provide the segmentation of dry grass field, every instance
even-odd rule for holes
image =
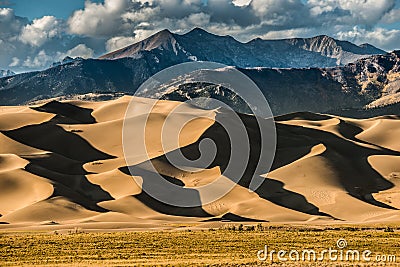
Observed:
[[[195,230],[153,231],[139,232],[115,232],[111,233],[77,232],[73,231],[60,233],[54,232],[3,232],[0,236],[0,266],[17,266],[26,265],[49,266],[261,266],[394,266],[400,265],[394,262],[394,258],[387,257],[386,262],[378,262],[376,256],[396,256],[396,262],[400,261],[400,233],[396,227],[392,233],[392,228],[368,227],[330,227],[326,229],[283,226],[265,226],[245,227],[242,231],[237,224],[235,229],[227,229]],[[345,238],[347,242],[347,249],[363,251],[368,249],[372,252],[370,262],[360,261],[330,261],[328,257],[322,261],[293,261],[283,262],[278,260],[275,254],[273,263],[269,259],[263,262],[257,259],[257,252],[267,245],[270,250],[297,250],[312,249],[318,252],[328,248],[337,249],[336,241],[341,238]]]

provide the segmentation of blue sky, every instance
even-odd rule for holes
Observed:
[[[84,0],[10,0],[6,1],[0,1],[0,3],[3,3],[0,7],[9,7],[13,9],[18,16],[26,17],[31,20],[42,17],[48,15],[52,15],[59,18],[67,19],[76,10],[84,8]],[[92,2],[102,3],[104,0],[93,0]]]
[[[17,72],[43,69],[66,56],[96,57],[141,40],[165,28],[177,33],[184,33],[195,27],[201,27],[211,32],[222,35],[230,35],[241,41],[245,42],[257,37],[268,39],[274,39],[298,37],[310,37],[323,34],[339,39],[351,41],[357,44],[368,43],[389,51],[400,48],[400,0],[189,0],[86,0],[12,0],[0,0],[0,69],[10,69]]]

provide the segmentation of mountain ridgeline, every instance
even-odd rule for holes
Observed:
[[[275,115],[301,111],[328,112],[357,117],[385,114],[398,114],[400,98],[400,51],[388,53],[367,44],[358,46],[348,42],[336,40],[325,35],[307,39],[267,40],[256,39],[246,43],[242,43],[229,36],[217,36],[200,29],[195,29],[184,35],[173,34],[166,30],[158,33],[140,42],[96,59],[70,59],[53,65],[53,67],[43,71],[26,73],[0,79],[0,105],[17,105],[31,103],[42,99],[74,97],[87,94],[85,99],[98,100],[105,95],[133,94],[142,83],[157,72],[176,64],[198,60],[218,62],[235,67],[248,76],[257,84],[267,99]],[[246,112],[234,94],[227,94],[225,87],[209,84],[184,84],[179,88],[162,92],[162,98],[182,101],[200,96],[214,97],[233,105],[237,111]],[[230,71],[229,67],[218,71]]]
[[[258,68],[240,68],[238,69],[252,79],[259,87],[267,99],[274,114],[278,115],[300,111],[320,112],[360,118],[388,114],[400,115],[400,50],[384,55],[379,55],[357,61],[344,66],[332,68],[286,69]],[[171,100],[184,101],[198,97],[212,97],[236,107],[238,111],[248,113],[249,109],[243,101],[238,100],[237,95],[230,93],[228,89],[215,85],[193,83],[191,84],[184,84],[172,91],[167,87],[164,92],[160,92],[164,99]],[[208,71],[210,76],[214,71]],[[224,71],[231,71],[227,67]]]
[[[291,68],[324,67],[330,67],[347,64],[361,58],[377,54],[384,54],[384,51],[368,44],[358,46],[349,42],[336,40],[327,36],[318,36],[311,38],[299,38],[279,40],[263,40],[258,38],[246,43],[239,42],[230,36],[220,36],[212,34],[199,28],[196,28],[191,31],[182,35],[172,33],[167,30],[162,31],[142,41],[119,50],[102,56],[101,59],[116,59],[129,57],[136,58],[140,56],[143,51],[152,51],[156,49],[162,50],[183,61],[188,60],[195,60],[219,62],[231,66],[235,66],[243,68],[252,67]]]

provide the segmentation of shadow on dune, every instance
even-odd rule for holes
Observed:
[[[45,168],[48,170],[60,173],[71,175],[85,175],[89,173],[83,168],[81,161],[71,159],[55,153],[46,153],[48,154],[31,155],[23,156],[22,154],[21,158],[28,160],[31,164]]]
[[[275,156],[273,163],[270,170],[271,171],[278,169],[287,165],[309,154],[312,148],[317,145],[320,144],[319,141],[305,135],[298,135],[295,128],[290,128],[290,127],[283,129],[280,124],[277,124],[277,144]]]
[[[364,147],[353,142],[351,140],[365,144],[369,143],[358,140],[354,136],[362,131],[353,125],[349,127],[344,122],[338,125],[340,133],[344,135],[348,140],[339,137],[331,133],[314,129],[291,125],[277,124],[278,136],[283,135],[287,138],[295,138],[299,140],[304,139],[305,142],[310,139],[315,140],[315,143],[321,143],[326,147],[326,151],[319,155],[326,159],[335,171],[339,181],[350,195],[369,204],[390,209],[395,209],[395,208],[374,199],[372,194],[392,188],[394,184],[387,180],[374,170],[368,162],[368,157],[374,155],[387,155],[400,156],[400,152],[387,149],[374,145],[375,148]],[[278,137],[278,148],[280,146]]]
[[[392,155],[399,155],[400,153],[400,152],[396,151],[386,148],[380,146],[369,142],[358,139],[356,136],[357,135],[363,132],[363,129],[355,125],[348,123],[347,124],[344,120],[340,119],[340,122],[338,126],[338,130],[341,135],[346,138],[353,141],[375,147],[379,150],[381,150],[386,153],[390,153]],[[393,117],[398,117],[396,116],[395,116]]]
[[[303,120],[316,121],[320,121],[332,119],[332,117],[328,115],[316,113],[308,112],[299,112],[295,113],[291,113],[283,115],[277,116],[273,119],[276,121],[280,121],[297,120]]]
[[[241,222],[267,222],[269,221],[253,219],[244,217],[231,213],[227,213],[220,217],[213,218],[203,221],[205,222],[220,221],[224,221]]]
[[[85,163],[101,160],[113,159],[114,157],[96,149],[85,140],[75,133],[80,131],[78,126],[70,131],[65,130],[56,124],[93,124],[97,121],[91,116],[92,110],[78,107],[70,104],[53,101],[40,107],[32,108],[38,111],[56,114],[50,121],[41,124],[26,126],[15,130],[3,132],[6,136],[26,145],[46,151],[53,152],[44,155],[27,156],[23,157],[31,162],[24,168],[29,172],[39,176],[47,178],[53,182],[55,190],[51,197],[62,196],[90,210],[101,212],[108,211],[98,206],[97,203],[113,199],[109,193],[101,189],[101,187],[93,184],[88,181],[85,175],[89,174],[82,168]],[[161,213],[178,216],[197,217],[213,217],[203,210],[201,206],[200,196],[196,190],[188,189],[183,189],[185,195],[193,200],[197,199],[198,207],[188,208],[177,207],[162,203],[149,195],[144,190],[141,194],[133,196],[147,206],[152,209]],[[131,167],[131,170],[137,175],[144,177],[143,189],[154,186],[151,182],[153,173],[137,167]],[[164,176],[167,181],[183,188],[184,184],[181,181],[172,177]],[[130,175],[128,168],[121,168],[120,170],[125,173]]]
[[[2,131],[3,134],[12,139],[20,143],[39,149],[46,151],[50,151],[64,156],[65,157],[84,163],[100,160],[112,159],[114,157],[98,150],[89,144],[85,139],[74,133],[66,131],[60,126],[56,125],[51,121],[40,124],[24,126],[24,127],[18,129],[7,131]]]
[[[128,175],[135,175],[143,177],[142,192],[137,195],[132,196],[137,199],[150,208],[161,213],[176,216],[199,217],[214,217],[202,209],[202,204],[198,190],[183,187],[184,183],[178,179],[164,175],[162,175],[163,179],[180,187],[174,192],[166,192],[164,187],[160,186],[160,182],[157,182],[157,178],[160,174],[147,170],[141,167],[151,163],[147,162],[136,166],[125,167],[118,169],[122,172]],[[175,194],[177,198],[188,199],[195,203],[194,207],[179,207],[163,203],[147,193],[151,191],[158,195],[168,194],[173,195]]]
[[[57,116],[53,119],[58,121],[58,123],[79,124],[92,124],[97,123],[95,119],[92,115],[93,110],[80,107],[67,103],[64,103],[56,101],[52,101],[38,107],[31,107],[31,109],[41,112],[56,114]]]
[[[272,179],[266,179],[262,177],[262,183],[255,192],[262,198],[284,207],[312,215],[328,216],[334,218],[328,214],[323,213],[319,211],[318,207],[308,202],[305,197],[300,194],[285,189],[283,183]],[[202,139],[209,139],[213,140],[217,148],[217,154],[208,168],[212,168],[218,166],[221,168],[221,172],[225,171],[229,163],[231,153],[230,149],[231,145],[229,136],[225,129],[218,123],[215,123],[204,132],[197,142],[188,146],[179,149],[187,159],[194,160],[198,159],[200,155],[199,145]],[[261,136],[258,127],[257,120],[253,117],[239,114],[246,127],[247,133],[249,137],[250,145],[250,155],[247,167],[238,183],[241,187],[249,188],[250,183],[256,171],[259,160],[261,149],[259,144]],[[292,157],[288,160],[294,160],[303,156],[308,153],[311,149],[302,149],[300,154],[293,153]],[[261,168],[257,170],[260,175],[268,171],[267,170]],[[159,160],[167,161],[166,157],[162,156]],[[176,153],[174,150],[171,154]],[[231,178],[228,174],[227,178]]]
[[[49,179],[54,184],[54,193],[51,197],[62,196],[86,208],[94,211],[103,212],[107,211],[107,210],[98,206],[97,203],[104,201],[113,200],[112,196],[107,192],[103,190],[100,186],[93,184],[87,180],[85,174],[67,174],[68,170],[57,172],[51,170],[44,164],[40,162],[42,166],[31,163],[26,166],[25,170],[35,175]]]
[[[314,129],[277,123],[277,152],[271,170],[275,170],[307,155],[315,145],[324,144],[327,150],[320,155],[326,159],[337,173],[338,179],[348,194],[369,204],[384,208],[391,209],[395,208],[374,199],[372,194],[392,188],[394,185],[372,168],[368,162],[368,157],[374,155],[391,155],[400,156],[399,152],[379,147],[375,145],[376,149],[368,148],[356,144],[350,140],[359,141],[354,137],[362,130],[352,126],[339,124],[339,130],[349,141],[331,133]],[[262,198],[284,207],[312,215],[320,215],[334,218],[328,214],[320,212],[318,207],[308,202],[303,195],[285,189],[282,182],[272,179],[265,179],[255,192]],[[221,125],[215,122],[201,137],[196,143],[179,149],[189,159],[194,160],[200,157],[199,144],[202,139],[208,138],[213,139],[217,147],[217,155],[209,168],[220,166],[223,173],[228,165],[230,156],[230,141],[228,135]],[[269,170],[257,169],[256,164],[259,160],[261,150],[260,145],[260,133],[256,131],[257,122],[252,116],[239,115],[246,126],[250,144],[250,159],[244,174],[238,184],[248,189],[253,175],[265,173]],[[324,120],[331,117],[323,115],[319,115],[311,118],[306,115],[306,119]],[[292,113],[288,118],[301,116]],[[349,154],[355,155],[349,158]],[[360,141],[360,143],[369,143]]]
[[[30,125],[22,127],[18,129],[7,131],[1,131],[4,135],[22,144],[49,152],[48,154],[21,156],[30,162],[25,168],[25,170],[35,175],[49,179],[54,184],[54,190],[53,194],[50,198],[62,196],[90,210],[101,212],[107,211],[96,204],[100,202],[113,199],[109,193],[105,191],[99,186],[89,182],[85,175],[89,174],[84,170],[83,165],[90,162],[115,158],[94,148],[91,144],[77,134],[65,130],[56,123],[95,123],[96,121],[91,115],[92,110],[81,108],[68,104],[54,101],[33,109],[43,112],[47,112],[57,114],[54,118],[47,122],[35,125]]]

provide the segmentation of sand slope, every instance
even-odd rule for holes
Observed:
[[[1,227],[9,227],[50,225],[109,225],[116,227],[122,223],[153,227],[161,227],[175,223],[205,223],[211,220],[291,222],[301,223],[380,222],[400,221],[400,147],[397,138],[400,131],[400,117],[390,116],[359,120],[309,113],[298,113],[276,117],[276,125],[278,138],[276,156],[270,173],[260,173],[263,180],[261,185],[254,193],[247,189],[255,165],[250,163],[239,183],[232,182],[232,177],[221,176],[229,160],[229,137],[215,122],[215,116],[230,116],[222,110],[202,110],[185,104],[179,112],[168,118],[173,125],[179,125],[182,121],[191,120],[182,130],[178,137],[174,134],[163,136],[168,145],[163,147],[161,141],[161,130],[170,112],[181,103],[163,100],[156,103],[152,100],[140,98],[123,97],[117,100],[105,102],[50,102],[36,107],[3,107],[0,116],[0,215]],[[164,179],[191,193],[199,202],[198,207],[177,207],[160,202],[143,190],[157,173],[161,174]],[[147,119],[146,132],[137,135],[133,142],[139,145],[146,137],[147,156],[141,150],[133,156],[131,169],[136,173],[132,176],[129,172],[124,157],[122,142],[122,128],[127,107],[132,99],[136,112],[128,114],[127,120],[139,124]],[[219,149],[215,158],[208,168],[197,171],[182,170],[179,166],[171,166],[167,156],[180,150],[188,158],[198,157],[200,142],[205,138],[213,139]],[[196,189],[215,181],[219,187],[229,186],[233,189],[225,196],[211,203],[203,203],[206,193]],[[242,115],[241,119],[249,130],[250,139],[256,140],[257,134],[252,116]],[[258,141],[250,141],[252,154],[259,153]],[[149,106],[155,104],[148,119],[145,111]],[[179,192],[162,192],[180,198]],[[251,161],[258,155],[251,155]]]

